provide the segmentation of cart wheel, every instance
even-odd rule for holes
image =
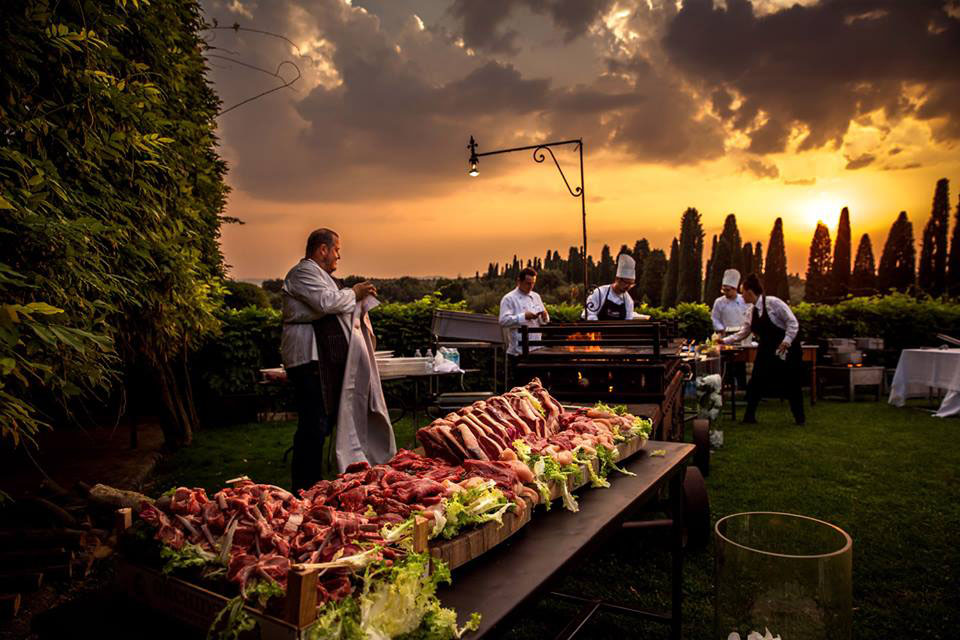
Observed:
[[[698,468],[690,465],[686,470],[684,481],[683,515],[685,527],[687,534],[687,548],[696,549],[705,547],[710,540],[710,511],[706,485],[703,476]]]
[[[709,420],[703,419],[695,419],[693,422],[693,442],[696,447],[694,454],[694,464],[699,470],[704,477],[709,476],[710,458],[709,425]]]

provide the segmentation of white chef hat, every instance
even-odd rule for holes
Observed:
[[[616,277],[620,278],[636,280],[636,270],[634,258],[625,253],[618,255]]]
[[[741,275],[737,269],[726,269],[723,274],[722,285],[736,288],[740,285]]]

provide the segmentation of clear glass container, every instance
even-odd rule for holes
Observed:
[[[716,591],[714,637],[718,640],[729,640],[735,632],[743,640],[752,632],[788,640],[850,640],[852,624],[852,540],[848,534],[832,524],[805,516],[772,512],[751,512],[731,515],[721,519],[715,525],[716,562],[715,569]]]

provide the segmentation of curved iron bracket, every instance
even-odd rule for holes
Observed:
[[[581,197],[583,190],[582,185],[575,188],[571,188],[569,183],[550,146],[551,145],[540,145],[535,148],[533,152],[533,160],[538,163],[543,163],[545,160],[544,150],[548,152],[553,160],[571,196],[576,197]],[[579,142],[575,149],[579,148]]]

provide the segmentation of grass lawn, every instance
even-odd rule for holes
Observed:
[[[849,532],[854,542],[854,636],[859,639],[944,639],[957,637],[960,615],[960,420],[934,418],[914,409],[896,409],[884,403],[819,403],[809,410],[806,427],[794,427],[786,405],[769,401],[760,407],[758,425],[724,424],[725,448],[713,454],[708,486],[713,520],[739,511],[768,510],[799,513],[832,522]],[[216,490],[230,477],[246,474],[259,481],[289,486],[289,469],[280,458],[292,439],[293,425],[286,423],[248,425],[199,432],[194,445],[166,459],[158,470],[155,486],[156,493],[176,483]],[[655,534],[625,532],[573,570],[558,587],[565,592],[597,596],[649,608],[668,609],[669,556]],[[687,553],[685,568],[684,637],[699,640],[712,637],[713,549]],[[575,611],[570,605],[547,599],[530,605],[505,638],[538,638],[555,636]],[[605,614],[592,620],[580,638],[667,638],[666,626]],[[410,443],[412,428],[408,419],[398,424],[399,442]]]

